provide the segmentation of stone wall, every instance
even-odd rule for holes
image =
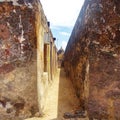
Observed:
[[[85,2],[80,13],[73,30],[68,44],[65,53],[65,59],[64,64],[66,72],[66,73],[71,79],[76,90],[76,94],[80,100],[80,104],[82,108],[83,109],[88,111],[89,118],[92,120],[93,119],[103,119],[116,120],[120,119],[120,78],[120,41],[120,11],[119,7],[120,5],[120,1],[118,0],[85,0]]]
[[[25,118],[34,116],[37,112],[38,112],[42,113],[44,105],[45,105],[45,99],[47,91],[47,85],[49,84],[48,79],[48,74],[50,75],[52,74],[49,70],[45,75],[44,70],[44,33],[48,31],[51,35],[51,42],[54,44],[51,32],[47,24],[47,20],[45,16],[41,5],[39,1],[40,0],[1,0],[0,3],[0,119],[3,120],[22,120]],[[50,55],[46,57],[54,57],[49,54]]]

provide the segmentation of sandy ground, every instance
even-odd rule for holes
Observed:
[[[71,112],[71,113],[78,109],[79,103],[79,102],[76,96],[75,97],[75,92],[72,86],[72,83],[66,78],[65,73],[63,69],[58,69],[56,76],[54,80],[49,89],[47,100],[46,106],[46,110],[43,112],[45,113],[43,117],[39,118],[30,118],[25,120],[66,120],[63,117],[64,113],[67,112]],[[69,120],[88,120],[87,118],[85,119],[80,118],[78,119],[73,118],[71,119],[66,119]]]

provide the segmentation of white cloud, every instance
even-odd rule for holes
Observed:
[[[76,20],[80,11],[81,7],[83,4],[84,0],[40,0],[43,6],[44,11],[48,19],[51,23],[52,26],[65,26],[69,27],[70,26],[74,26]]]
[[[60,32],[60,34],[66,36],[70,36],[70,33],[64,32]]]
[[[60,30],[60,27],[56,26],[52,26],[49,28],[56,30]]]
[[[62,41],[62,47],[65,51],[67,44],[67,42],[66,41]]]

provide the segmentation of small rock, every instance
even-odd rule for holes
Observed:
[[[75,116],[81,118],[85,118],[86,117],[85,112],[85,111],[84,111],[79,110],[75,111]]]
[[[8,114],[13,112],[14,111],[13,108],[8,108],[6,111]]]
[[[35,114],[35,117],[42,117],[43,115],[38,112]]]
[[[74,114],[85,114],[85,111],[80,110],[78,110],[74,112],[76,113]]]
[[[75,118],[75,115],[67,112],[63,114],[65,115],[62,117],[66,118],[64,119]]]

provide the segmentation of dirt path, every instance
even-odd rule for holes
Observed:
[[[71,112],[71,113],[77,109],[79,104],[79,102],[75,95],[74,90],[72,86],[72,84],[66,77],[63,69],[58,69],[57,74],[51,86],[50,86],[48,95],[46,111],[45,110],[45,115],[41,118],[37,118],[25,119],[28,120],[66,120],[63,117],[64,113],[67,112]],[[86,119],[68,119],[71,120],[88,120]]]

